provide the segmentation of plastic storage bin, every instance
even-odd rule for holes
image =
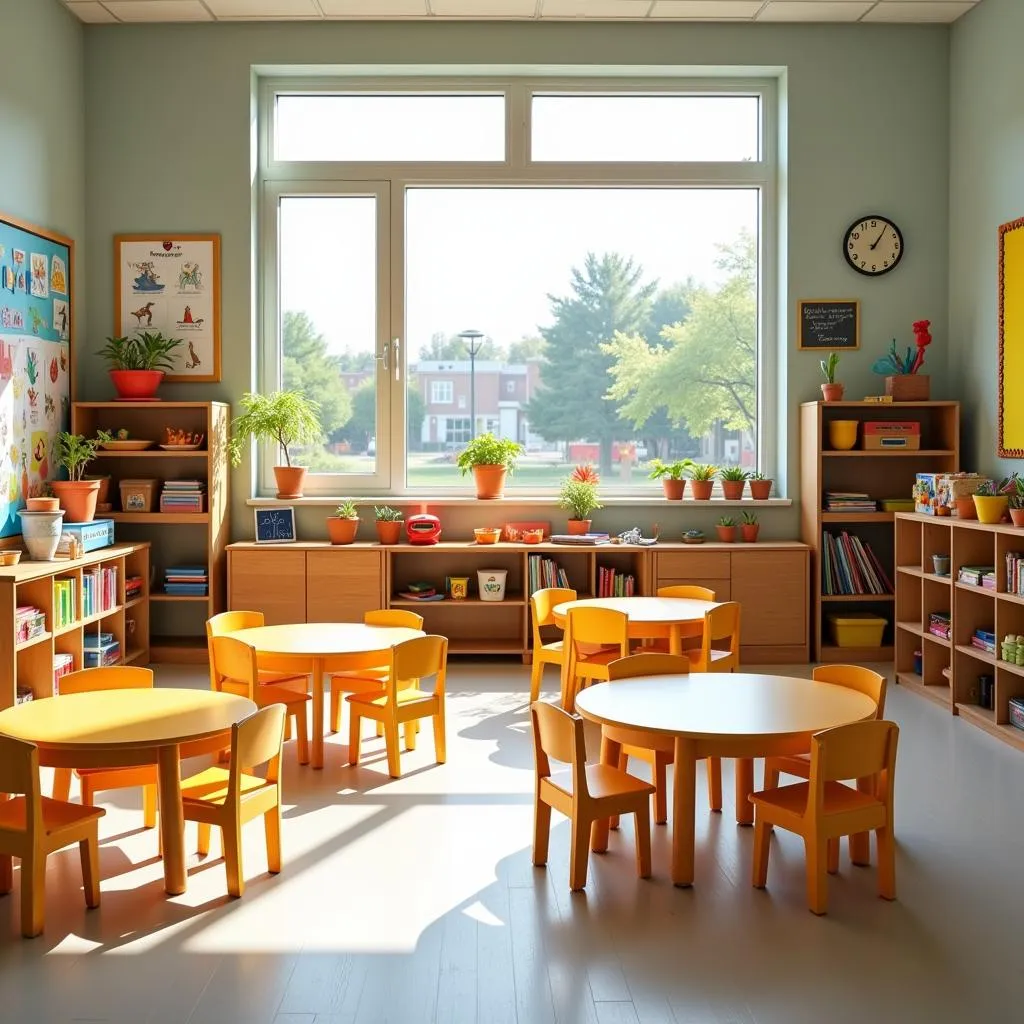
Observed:
[[[87,552],[115,544],[115,525],[113,520],[100,518],[86,523],[69,523],[65,522],[62,526],[62,533],[75,535],[81,543],[83,552]]]
[[[479,597],[481,601],[503,601],[505,593],[507,570],[501,569],[491,569],[489,570],[478,570],[478,581]]]
[[[121,508],[125,512],[140,512],[147,513],[153,511],[157,487],[159,482],[155,479],[128,479],[120,481]]]
[[[887,620],[870,613],[851,612],[841,615],[829,615],[835,644],[840,647],[879,647],[882,643],[882,639]]]

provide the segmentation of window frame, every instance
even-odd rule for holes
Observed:
[[[383,183],[388,184],[387,237],[379,239],[378,249],[387,307],[378,313],[387,316],[392,359],[399,358],[400,381],[392,374],[385,419],[377,419],[387,430],[388,444],[378,447],[377,481],[340,474],[309,474],[306,491],[311,497],[343,493],[366,497],[451,497],[466,493],[455,475],[450,487],[406,485],[407,459],[405,400],[408,372],[404,314],[405,252],[405,197],[409,188],[536,187],[563,188],[758,188],[760,195],[758,239],[757,467],[775,480],[785,468],[785,454],[778,444],[780,343],[785,324],[779,299],[781,211],[778,140],[780,123],[778,81],[772,76],[705,77],[649,75],[637,67],[628,77],[537,74],[490,76],[427,75],[401,76],[348,74],[335,77],[306,78],[269,75],[260,78],[257,90],[257,186],[266,198],[286,185],[292,194],[329,195],[342,184],[348,190]],[[363,161],[346,163],[282,161],[273,158],[276,100],[279,95],[319,93],[449,93],[505,95],[505,159],[501,161],[416,163]],[[726,95],[756,96],[760,102],[759,160],[731,162],[531,162],[531,95],[574,92],[595,94]],[[277,333],[277,236],[271,203],[265,198],[257,214],[259,311],[256,380],[264,392],[279,387],[280,354]],[[255,495],[273,496],[274,452],[262,451],[258,463]],[[618,491],[642,499],[635,484]],[[611,497],[617,490],[610,479],[606,489]],[[532,494],[550,497],[553,491]]]

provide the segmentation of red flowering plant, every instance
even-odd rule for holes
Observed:
[[[591,464],[580,464],[575,467],[569,479],[576,482],[591,484],[595,486],[599,484],[600,480],[599,474]]]
[[[589,520],[592,512],[602,507],[598,500],[597,490],[600,480],[599,475],[592,465],[583,464],[575,467],[572,473],[562,483],[558,500],[559,507],[570,512],[573,520]]]

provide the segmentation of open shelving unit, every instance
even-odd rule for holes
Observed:
[[[895,654],[896,623],[902,616],[895,594],[823,594],[823,533],[848,533],[870,546],[895,587],[893,524],[898,513],[884,511],[853,513],[823,511],[826,491],[852,491],[866,493],[875,499],[911,496],[917,472],[953,473],[959,469],[959,403],[951,401],[883,403],[851,402],[811,402],[801,404],[801,535],[812,551],[811,627],[813,655],[822,662],[853,661],[890,661]],[[880,647],[838,647],[831,636],[827,616],[841,612],[870,612],[888,620]],[[865,421],[914,421],[921,425],[921,449],[861,449]],[[858,420],[858,447],[850,450],[832,450],[829,440],[829,424],[835,420]]]

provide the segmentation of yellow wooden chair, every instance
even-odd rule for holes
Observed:
[[[258,683],[259,673],[255,648],[232,636],[212,636],[209,640],[211,674],[213,689],[247,697],[261,708],[271,705],[283,705],[288,716],[294,720],[299,764],[309,764],[309,752],[306,706],[311,697],[306,691],[300,693],[282,686]]]
[[[226,635],[242,629],[257,628],[265,625],[265,617],[261,611],[234,610],[216,614],[206,621],[206,629],[208,644],[213,637]],[[309,691],[309,681],[306,675],[260,669],[258,675],[258,682],[262,685],[282,686],[300,693]],[[211,684],[213,682],[212,656],[211,658]]]
[[[587,685],[595,681],[609,681],[608,666],[610,662],[629,656],[628,618],[625,613],[612,609],[590,606],[577,606],[569,610],[566,620],[565,641],[565,665],[563,669],[565,684],[562,705],[567,711],[573,709],[580,682]]]
[[[531,703],[539,698],[540,688],[545,664],[561,666],[564,654],[563,639],[544,644],[540,628],[556,624],[552,610],[556,605],[577,599],[577,592],[571,589],[561,588],[545,588],[535,591],[530,598],[530,603],[532,630],[532,657],[530,691],[530,699]]]
[[[877,720],[849,724],[815,734],[812,738],[809,781],[754,793],[750,798],[755,807],[753,885],[761,889],[766,885],[772,825],[800,834],[805,843],[808,907],[815,914],[827,913],[827,874],[838,871],[839,837],[875,831],[878,850],[879,896],[895,900],[895,857],[893,807],[895,764],[899,730],[893,722]],[[841,779],[872,778],[871,793],[843,785]]]
[[[388,675],[388,665],[384,664],[378,667],[332,674],[330,678],[330,730],[336,733],[341,729],[341,698],[344,693],[383,693]],[[372,626],[405,628],[422,631],[424,619],[421,615],[406,609],[383,609],[364,612],[364,624]],[[406,724],[404,731],[407,750],[414,750],[416,737],[419,730],[419,723],[414,721]],[[378,736],[383,735],[383,725],[378,722],[377,730]]]
[[[44,927],[46,857],[50,854],[74,843],[79,843],[86,905],[94,909],[100,902],[98,836],[98,821],[105,813],[104,809],[41,797],[38,750],[33,744],[0,735],[0,792],[12,794],[13,798],[0,802],[0,894],[8,894],[13,886],[12,856],[21,860],[21,926],[24,937],[39,936]]]
[[[117,789],[142,787],[143,820],[145,828],[153,828],[156,823],[157,801],[157,766],[153,765],[109,768],[54,769],[53,799],[67,802],[69,797],[72,773],[79,779],[82,805],[94,805],[96,793]],[[72,672],[60,679],[61,695],[108,690],[153,688],[155,675],[150,668],[134,666],[108,666]]]
[[[575,892],[585,887],[588,872],[589,850],[594,823],[600,819],[631,813],[636,815],[636,856],[638,877],[649,878],[651,873],[651,846],[649,796],[655,791],[653,786],[616,768],[600,764],[587,764],[583,719],[552,704],[537,701],[531,704],[536,776],[533,863],[538,866],[547,865],[552,807],[571,820],[570,863],[570,889]],[[608,844],[595,834],[594,852],[606,852]],[[567,764],[567,768],[552,772],[550,758]]]
[[[228,892],[232,897],[241,897],[246,886],[242,866],[242,825],[260,815],[264,818],[268,871],[274,875],[281,871],[281,794],[280,767],[286,710],[284,705],[276,703],[264,707],[232,726],[229,767],[213,766],[181,782],[184,819],[199,823],[198,852],[203,856],[209,852],[211,826],[221,828]],[[266,764],[265,776],[252,774],[251,770]]]
[[[445,709],[445,687],[448,641],[442,636],[426,635],[393,646],[385,686],[383,692],[350,693],[346,699],[350,707],[349,764],[359,764],[362,718],[368,718],[383,724],[389,775],[394,778],[401,776],[398,726],[428,717],[433,719],[435,751],[438,764],[446,761]],[[431,676],[435,677],[434,691],[430,694],[420,688],[420,681]]]
[[[656,588],[656,597],[678,598],[695,600],[716,601],[716,595],[714,591],[708,588],[696,585],[674,585]]]
[[[691,663],[691,672],[731,672],[740,667],[740,605],[736,602],[723,602],[705,613],[700,648],[685,652]]]
[[[715,591],[705,587],[696,585],[673,585],[656,588],[656,597],[677,598],[707,601],[716,601]],[[681,639],[684,647],[694,646],[702,635],[703,623],[683,624],[680,628]],[[647,652],[668,652],[670,648],[668,637],[643,641],[641,650]]]

